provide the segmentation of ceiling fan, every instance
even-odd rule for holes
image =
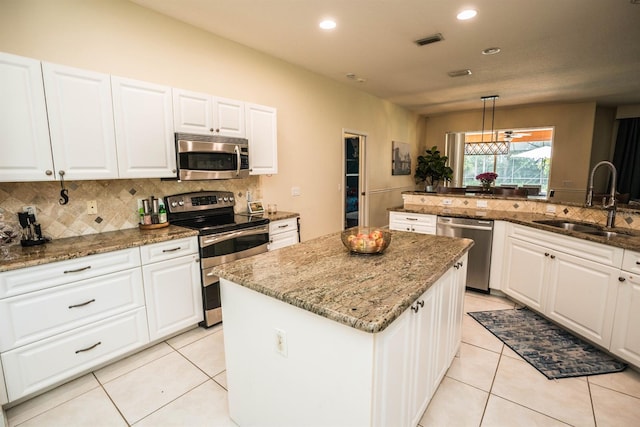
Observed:
[[[520,138],[524,136],[528,136],[532,135],[529,133],[525,133],[515,132],[511,130],[506,130],[508,131],[504,131],[504,140],[508,142],[511,142],[513,138]]]

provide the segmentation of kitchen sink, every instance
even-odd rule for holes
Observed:
[[[593,233],[602,231],[601,228],[595,225],[591,225],[582,223],[577,223],[564,220],[538,220],[533,222],[557,228],[561,228],[567,230],[586,233]]]
[[[633,237],[631,233],[620,231],[611,231],[602,229],[600,226],[574,222],[563,220],[535,220],[534,223],[545,225],[570,231],[578,232],[596,236],[606,237],[607,239],[617,237]]]

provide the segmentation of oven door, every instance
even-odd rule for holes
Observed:
[[[249,163],[248,148],[247,144],[218,143],[178,140],[177,147],[178,180],[187,180],[227,179],[240,178],[245,178],[249,176]]]
[[[202,236],[200,238],[204,315],[204,321],[200,324],[205,327],[209,327],[221,322],[222,318],[219,277],[212,272],[214,266],[235,260],[266,252],[269,239],[268,225],[255,227],[218,234]]]

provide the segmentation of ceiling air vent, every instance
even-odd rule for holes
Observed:
[[[415,43],[419,46],[423,46],[429,44],[435,43],[443,40],[443,37],[441,33],[437,33],[432,35],[415,41]]]

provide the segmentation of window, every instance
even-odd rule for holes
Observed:
[[[548,192],[553,136],[553,128],[536,128],[532,129],[504,130],[496,131],[493,138],[479,131],[465,133],[465,153],[476,152],[471,146],[489,142],[496,142],[501,143],[508,144],[509,149],[507,154],[465,154],[464,161],[463,186],[476,186],[481,184],[475,177],[479,174],[485,172],[494,172],[498,174],[495,186],[513,186],[539,188],[539,193],[544,195]]]

